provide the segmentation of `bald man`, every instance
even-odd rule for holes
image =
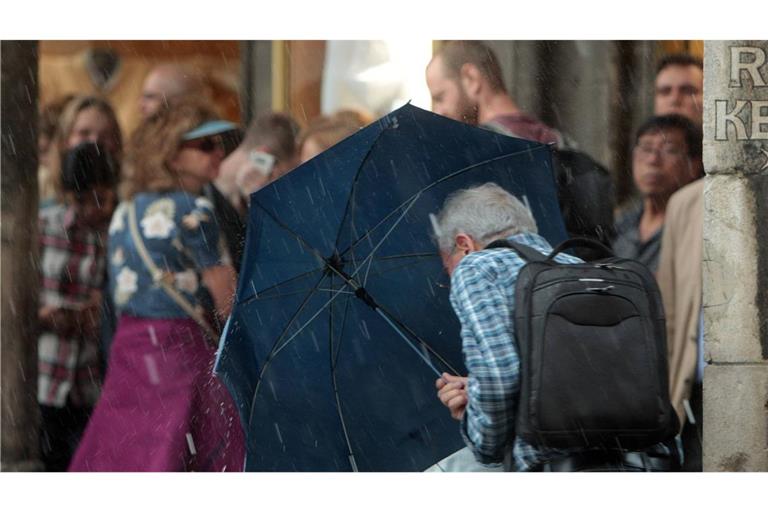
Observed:
[[[145,79],[142,89],[142,93],[139,102],[139,107],[143,118],[147,118],[156,112],[160,107],[177,98],[188,95],[197,95],[203,93],[203,87],[201,78],[183,67],[172,64],[161,64],[152,69]]]

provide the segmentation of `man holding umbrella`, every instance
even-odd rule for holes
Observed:
[[[530,471],[550,454],[540,452],[517,437],[509,447],[508,440],[514,438],[515,408],[519,386],[519,361],[513,334],[514,293],[517,274],[525,262],[513,251],[504,250],[484,251],[485,246],[500,238],[506,238],[531,247],[546,255],[553,249],[545,239],[537,234],[537,226],[528,209],[515,197],[494,183],[460,190],[449,196],[440,212],[434,220],[435,236],[445,269],[451,277],[451,303],[462,324],[461,333],[468,377],[459,377],[444,373],[436,383],[440,400],[450,411],[453,418],[461,421],[462,437],[481,464],[496,464],[503,461],[515,471]],[[563,263],[579,262],[577,258],[560,254],[556,259]]]
[[[444,280],[441,259],[429,237],[430,213],[438,211],[450,192],[488,181],[497,183],[529,205],[541,235],[554,245],[566,239],[553,184],[548,146],[539,143],[508,137],[405,105],[336,144],[251,196],[247,250],[233,312],[224,333],[215,372],[226,382],[236,402],[248,437],[246,471],[423,471],[440,461],[439,470],[455,469],[454,460],[442,462],[465,445],[449,414],[435,397],[434,380],[444,372],[464,376],[458,320],[451,310],[448,291],[437,284]]]
[[[538,233],[536,222],[528,209],[514,196],[493,182],[456,191],[447,198],[439,214],[432,219],[435,236],[444,267],[451,278],[450,301],[460,321],[463,350],[468,378],[443,373],[436,383],[438,397],[454,419],[461,421],[461,434],[477,461],[483,464],[504,463],[505,469],[513,471],[624,471],[665,470],[669,452],[661,443],[632,452],[605,446],[622,446],[617,437],[616,444],[596,445],[589,449],[568,444],[555,449],[541,442],[534,446],[524,439],[516,422],[519,402],[525,398],[521,394],[521,350],[515,329],[516,287],[518,275],[526,262],[553,252],[550,244]],[[553,261],[562,264],[580,263],[578,258],[558,252]],[[494,249],[512,243],[515,250]],[[531,298],[518,295],[518,300]],[[582,279],[586,281],[602,281],[598,279]]]

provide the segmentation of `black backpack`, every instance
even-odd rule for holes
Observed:
[[[486,248],[505,247],[513,249],[527,262],[518,275],[515,293],[515,330],[521,366],[521,384],[515,434],[536,447],[571,449],[640,449],[671,439],[678,431],[678,420],[669,400],[665,321],[659,290],[653,276],[645,266],[636,261],[613,257],[609,249],[592,240],[573,239],[560,244],[548,257],[529,247],[504,240],[494,242]],[[612,256],[587,263],[561,264],[553,260],[557,254],[572,247],[585,245]]]

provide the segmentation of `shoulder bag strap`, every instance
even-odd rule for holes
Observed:
[[[140,256],[146,268],[152,277],[153,282],[161,287],[172,300],[193,319],[197,322],[207,336],[215,343],[219,341],[219,336],[202,315],[173,285],[174,278],[173,273],[161,270],[154,262],[148,252],[138,231],[135,203],[130,200],[128,207],[129,226],[132,238]]]

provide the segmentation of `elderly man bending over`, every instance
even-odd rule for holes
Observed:
[[[537,234],[537,226],[529,210],[516,198],[493,182],[478,186],[458,191],[449,197],[434,222],[437,241],[445,269],[451,277],[451,303],[461,323],[461,335],[468,378],[444,374],[436,383],[439,398],[450,411],[453,418],[461,421],[461,435],[479,463],[486,464],[505,463],[506,470],[519,471],[536,470],[541,463],[562,452],[540,451],[515,436],[515,417],[520,384],[520,364],[514,332],[515,285],[518,274],[525,262],[514,250],[483,248],[501,238],[526,245],[546,255],[553,250],[547,241]],[[561,253],[554,259],[562,263],[574,263],[582,260]]]

